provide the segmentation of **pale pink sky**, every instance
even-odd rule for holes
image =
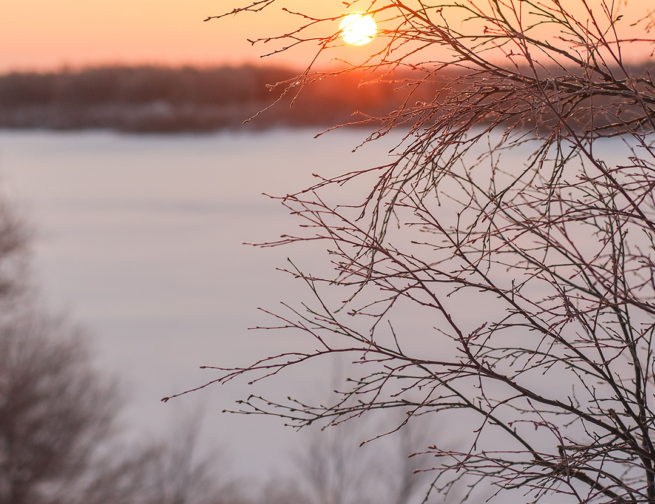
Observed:
[[[246,39],[278,34],[297,25],[297,19],[279,10],[282,5],[317,15],[336,15],[346,10],[340,0],[286,0],[263,14],[242,16],[204,23],[205,17],[228,11],[235,6],[244,4],[246,0],[0,0],[0,73],[12,70],[51,70],[65,66],[77,67],[116,63],[129,64],[192,64],[209,65],[225,63],[261,62],[259,56],[274,47],[270,45],[251,46]],[[316,46],[307,46],[264,61],[270,63],[284,64],[305,67],[315,52]],[[375,42],[371,45],[348,49],[348,57],[362,56],[374,49]],[[635,1],[631,0],[630,6],[640,7]]]
[[[231,0],[0,0],[0,72],[11,70],[53,69],[66,65],[75,67],[110,63],[187,64],[240,63],[246,61],[258,61],[266,46],[252,48],[245,38],[275,34],[287,17],[277,7],[264,15],[249,15],[218,21],[202,22],[207,16],[221,13],[239,3]],[[296,51],[277,62],[292,62],[298,57],[298,66],[307,57],[307,51]],[[284,3],[301,5],[309,0],[297,0]],[[321,3],[335,3],[330,0]]]

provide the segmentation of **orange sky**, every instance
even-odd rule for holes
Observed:
[[[243,3],[236,0],[0,0],[0,73],[12,70],[42,70],[59,68],[65,65],[75,67],[116,63],[139,64],[203,64],[259,62],[259,57],[270,47],[263,45],[252,47],[245,38],[278,34],[284,29],[296,25],[297,21],[275,7],[263,15],[244,15],[236,18],[204,23],[204,17],[221,13]],[[284,0],[284,5],[301,10],[311,8],[313,14],[334,14],[344,7],[340,0]],[[265,62],[305,66],[315,49],[306,46]],[[371,45],[349,51],[370,51]]]
[[[208,64],[228,62],[258,61],[264,48],[253,48],[246,40],[248,36],[273,34],[270,27],[283,24],[284,17],[278,8],[266,15],[248,15],[233,19],[204,23],[203,19],[209,15],[219,14],[236,2],[221,0],[0,0],[0,72],[15,69],[50,69],[68,65],[75,67],[110,63],[195,64]],[[295,57],[302,58],[299,52]]]

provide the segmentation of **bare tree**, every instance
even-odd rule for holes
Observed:
[[[395,436],[383,443],[361,445],[374,428],[370,421],[357,424],[347,422],[322,430],[312,425],[298,454],[297,463],[299,487],[305,489],[305,501],[317,504],[406,504],[421,488],[425,492],[425,473],[415,473],[420,467],[418,458],[408,456],[435,441],[430,428],[426,428],[426,424],[410,423]]]
[[[372,430],[379,429],[382,418],[370,419],[356,423],[348,422],[326,427],[314,425],[303,430],[298,443],[291,452],[293,463],[288,465],[294,469],[287,475],[276,475],[263,489],[260,498],[254,500],[267,504],[286,503],[309,504],[404,504],[421,492],[426,493],[426,473],[416,472],[421,467],[418,458],[409,456],[417,450],[436,441],[435,430],[426,421],[409,423],[398,435],[378,443],[364,443]]]
[[[263,504],[306,504],[309,502],[303,492],[299,489],[294,480],[290,479],[277,477],[273,480],[268,481],[262,488],[260,496],[256,502]]]
[[[220,464],[214,458],[197,453],[199,429],[197,421],[170,433],[170,439],[162,441],[154,440],[128,445],[120,442],[119,431],[114,424],[122,402],[116,386],[93,368],[84,340],[65,320],[49,318],[37,311],[27,311],[23,305],[17,317],[6,317],[0,329],[0,503],[5,504],[233,504],[243,501],[234,480],[220,473]]]
[[[325,432],[315,431],[305,440],[305,444],[297,459],[298,473],[309,497],[307,501],[317,504],[348,504],[374,502],[374,485],[380,481],[372,475],[376,467],[369,451],[358,449],[361,439],[360,433],[349,425],[340,425]]]
[[[411,422],[399,431],[391,452],[384,460],[383,467],[380,477],[384,478],[386,489],[386,500],[391,504],[406,504],[415,499],[421,492],[425,493],[427,490],[426,485],[427,473],[419,471],[422,467],[420,458],[411,456],[415,453],[437,442],[434,429],[424,423]]]
[[[0,502],[15,504],[25,503],[56,502],[65,495],[79,475],[83,473],[95,448],[109,433],[118,396],[112,385],[99,377],[90,364],[89,357],[77,331],[61,319],[45,316],[35,308],[34,291],[30,284],[28,270],[28,234],[24,225],[16,217],[3,199],[0,203]]]
[[[0,504],[235,504],[242,501],[232,479],[218,473],[219,465],[210,457],[197,454],[199,423],[192,422],[171,434],[171,441],[150,440],[138,445],[122,444],[115,421],[123,403],[118,386],[95,368],[83,333],[64,317],[51,317],[40,307],[36,290],[29,279],[28,233],[6,203],[0,198]]]
[[[316,343],[314,351],[289,350],[244,368],[225,369],[216,381],[225,382],[247,372],[254,381],[303,362],[333,354],[350,354],[362,373],[341,385],[341,399],[326,405],[251,398],[243,403],[243,412],[269,412],[302,426],[321,420],[336,423],[382,409],[401,408],[407,413],[400,429],[419,414],[435,414],[441,427],[470,431],[469,442],[457,450],[435,445],[426,450],[434,457],[434,489],[445,494],[458,485],[469,493],[491,487],[502,496],[536,501],[628,503],[655,502],[655,446],[653,442],[653,333],[655,329],[655,153],[653,149],[655,86],[646,65],[630,65],[625,55],[649,55],[653,45],[647,8],[630,1],[629,8],[609,0],[497,0],[444,3],[419,0],[351,1],[329,16],[312,14],[312,5],[297,15],[298,30],[263,40],[283,48],[318,43],[317,61],[341,44],[337,22],[354,8],[372,15],[378,23],[378,41],[363,63],[355,63],[342,71],[365,70],[364,82],[395,78],[408,95],[404,106],[380,118],[362,117],[360,121],[375,126],[370,141],[401,125],[407,127],[389,163],[321,180],[308,190],[279,198],[302,222],[301,230],[266,246],[308,241],[324,241],[335,274],[318,277],[291,266],[288,271],[306,284],[314,299],[287,314],[276,314],[281,330],[303,332]],[[263,15],[286,2],[282,0],[242,2],[232,13]],[[291,94],[327,75],[311,66],[284,89]],[[339,188],[356,180],[369,184],[358,200],[347,200]],[[413,102],[413,92],[438,81],[432,100]],[[334,290],[345,303],[329,301]],[[414,343],[421,334],[429,334],[420,347]]]
[[[225,474],[224,466],[215,456],[198,454],[198,422],[190,421],[171,432],[166,440],[158,441],[150,440],[139,446],[110,445],[107,455],[101,458],[87,469],[87,476],[81,489],[77,494],[75,502],[82,504],[242,504],[248,501],[243,496],[237,480]]]
[[[107,437],[116,405],[116,394],[112,387],[97,376],[90,366],[88,356],[78,340],[69,337],[69,329],[59,321],[51,320],[36,314],[30,314],[6,323],[0,331],[0,502],[11,504],[47,502],[57,502],[74,487],[73,483],[85,472],[95,448]]]

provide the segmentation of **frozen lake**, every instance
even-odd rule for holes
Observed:
[[[171,425],[184,416],[203,414],[203,445],[225,447],[234,474],[255,476],[261,482],[293,467],[291,454],[300,437],[278,419],[220,414],[251,393],[282,397],[288,394],[326,394],[332,383],[330,365],[302,369],[250,387],[243,378],[162,404],[160,398],[198,386],[217,376],[199,366],[239,366],[295,346],[294,335],[281,332],[248,331],[249,327],[271,324],[272,320],[256,308],[278,310],[280,301],[296,304],[308,294],[301,284],[275,268],[285,267],[288,255],[306,272],[322,263],[322,244],[260,249],[243,243],[270,241],[295,228],[297,221],[278,203],[261,194],[285,195],[313,184],[313,172],[327,176],[388,162],[387,152],[399,135],[351,152],[363,139],[364,132],[338,131],[314,140],[310,130],[282,130],[252,133],[223,133],[210,135],[128,136],[102,132],[0,132],[0,184],[12,205],[33,231],[33,273],[48,308],[66,312],[89,333],[99,368],[121,380],[129,400],[121,418],[133,437],[171,433]],[[603,144],[601,155],[610,164],[621,154],[620,139]],[[503,162],[520,166],[526,158],[511,154]],[[428,348],[418,331],[413,332],[414,344]],[[475,316],[484,318],[485,306],[476,306]],[[439,344],[431,335],[432,350]]]
[[[162,404],[159,399],[203,383],[216,375],[198,369],[200,365],[243,365],[285,347],[285,334],[248,331],[249,327],[272,322],[256,308],[275,309],[281,300],[295,301],[305,295],[298,284],[274,268],[284,266],[289,255],[308,268],[314,260],[311,247],[292,247],[262,250],[242,243],[272,240],[296,226],[286,210],[261,194],[283,195],[312,184],[312,173],[333,174],[384,161],[387,153],[378,145],[350,153],[363,137],[363,133],[338,132],[316,139],[309,130],[229,133],[201,136],[125,136],[103,132],[0,132],[0,178],[2,191],[33,231],[33,273],[49,309],[66,312],[90,334],[99,367],[120,379],[130,399],[122,419],[134,435],[166,432],[175,418],[202,410],[204,417],[203,441],[230,449],[236,472],[265,475],[280,468],[280,455],[286,457],[298,437],[278,419],[219,414],[253,391],[243,380]],[[298,383],[297,377],[285,376],[257,388],[257,393],[283,387],[284,394],[297,391],[327,390],[329,378],[314,372]]]

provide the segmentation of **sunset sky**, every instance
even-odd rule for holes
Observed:
[[[265,46],[253,48],[245,38],[273,34],[272,30],[284,25],[285,16],[276,8],[265,15],[246,15],[238,18],[204,23],[206,16],[219,14],[236,5],[233,1],[207,0],[0,0],[0,72],[11,70],[55,69],[66,65],[74,67],[116,63],[141,64],[197,64],[240,63],[246,61],[257,61]],[[301,55],[297,54],[277,60],[288,62]]]
[[[297,24],[297,20],[281,11],[282,3],[259,15],[248,15],[204,23],[205,17],[222,13],[245,3],[232,0],[0,0],[0,72],[15,70],[50,70],[68,66],[73,68],[105,64],[170,64],[175,65],[194,64],[207,65],[227,63],[260,62],[259,56],[267,51],[271,45],[251,46],[246,39],[278,34]],[[345,7],[337,0],[284,0],[284,6],[306,11],[310,6],[313,14],[334,14]],[[265,61],[272,63],[303,66],[309,61],[317,46],[307,46]],[[631,1],[630,6],[639,6]]]

